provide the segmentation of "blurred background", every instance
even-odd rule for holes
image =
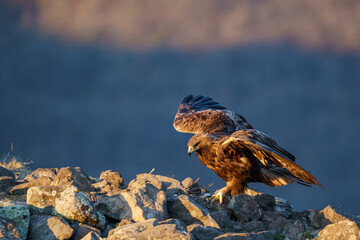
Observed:
[[[13,154],[33,163],[32,168],[79,166],[94,178],[107,169],[121,172],[127,183],[138,174],[156,169],[154,173],[174,177],[182,181],[185,177],[200,178],[199,183],[204,186],[214,183],[211,192],[226,184],[194,156],[189,158],[187,154],[187,142],[191,135],[176,132],[172,127],[173,119],[182,98],[189,94],[202,94],[211,96],[230,109],[242,114],[253,126],[274,138],[279,144],[297,157],[297,163],[314,174],[326,189],[308,188],[295,184],[275,189],[261,185],[253,185],[256,189],[290,200],[296,210],[321,209],[330,204],[337,206],[354,215],[360,215],[360,161],[358,153],[360,149],[360,26],[360,2],[351,0],[336,1],[330,0],[295,0],[291,1],[271,0],[214,0],[204,1],[130,0],[126,1],[108,0],[63,0],[59,1],[37,0],[0,0],[0,153],[6,154],[14,143]]]

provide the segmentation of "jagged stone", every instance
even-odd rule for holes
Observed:
[[[275,197],[275,206],[274,210],[280,214],[287,218],[288,217],[292,214],[293,210],[293,206],[286,200],[278,197]]]
[[[24,239],[26,238],[22,238],[20,232],[17,228],[15,223],[7,218],[1,217],[0,218],[0,239],[6,239],[11,240],[20,239]]]
[[[69,188],[67,186],[63,187],[55,186],[38,186],[36,187],[32,187],[28,189],[27,194],[27,203],[29,206],[30,211],[32,215],[36,215],[43,214],[49,215],[54,214],[54,212],[55,200],[60,197],[61,193],[67,188]]]
[[[162,190],[166,193],[166,197],[170,197],[176,194],[186,194],[187,192],[183,185],[177,180],[176,179],[164,176],[151,174],[143,173],[145,174],[138,174],[135,179],[130,182],[128,188],[132,188],[133,184],[141,183],[146,182],[152,183],[155,186],[160,190]]]
[[[0,166],[0,176],[6,176],[10,177],[15,178],[15,174],[13,173],[14,172],[6,168]]]
[[[263,232],[253,233],[227,233],[219,236],[214,239],[216,240],[273,240],[274,238],[273,234],[271,232],[267,231],[261,231]]]
[[[259,220],[262,216],[263,212],[257,203],[251,196],[247,195],[237,195],[232,197],[230,202],[228,206],[229,209],[233,210],[234,214],[239,222],[243,222],[254,221]]]
[[[117,227],[109,232],[108,238],[109,240],[132,239],[160,239],[158,240],[165,239],[191,239],[191,235],[185,231],[180,227],[176,224],[170,224],[166,223],[161,225],[156,219],[151,219],[141,222]]]
[[[58,171],[58,169],[56,168],[38,168],[30,174],[23,178],[29,182],[33,181],[41,177],[48,177],[53,181],[55,178]]]
[[[257,194],[259,195],[254,195],[253,197],[257,203],[260,207],[261,208],[265,211],[274,211],[275,205],[276,205],[275,198],[274,196],[267,194]]]
[[[321,211],[319,212],[323,214],[324,218],[328,219],[331,223],[334,223],[346,220],[348,220],[356,222],[359,227],[360,225],[360,223],[357,218],[346,213],[340,209],[329,205],[326,207]]]
[[[10,192],[11,194],[20,195],[26,194],[27,190],[31,187],[36,186],[48,186],[52,183],[52,179],[50,177],[46,176],[42,176],[40,177],[35,179],[30,182],[23,183],[15,186],[11,188]]]
[[[52,184],[54,186],[73,186],[77,187],[80,191],[85,192],[89,192],[93,191],[93,189],[91,185],[91,180],[89,177],[81,168],[77,167],[73,168],[69,167],[64,167],[66,168],[61,168],[55,178]]]
[[[11,188],[16,184],[15,178],[14,177],[6,176],[0,176],[0,192],[6,192],[8,193]]]
[[[344,221],[339,221],[335,223],[327,225],[326,227],[319,232],[317,240],[321,240],[333,239],[342,240],[356,240],[360,239],[360,232],[359,228],[355,222],[354,221],[346,220],[342,220]]]
[[[87,237],[87,238],[91,239],[88,235],[89,233],[93,233],[100,237],[100,230],[98,229],[85,224],[80,223],[76,223],[72,225],[72,227],[74,230],[74,232],[72,238],[74,240],[78,240],[83,239],[83,238],[87,236]],[[93,236],[91,234],[89,235]]]
[[[302,224],[299,220],[292,222],[276,212],[265,212],[262,221],[267,225],[267,229],[272,231],[276,233],[277,234],[281,234],[285,236],[288,236],[295,239],[299,238],[304,230],[305,230]]]
[[[109,170],[102,172],[100,175],[100,180],[117,180],[121,182],[123,185],[123,179],[120,173],[119,172],[115,172],[111,170]]]
[[[206,227],[220,228],[218,224],[211,216],[209,212],[198,204],[187,195],[182,195],[178,196],[176,195],[167,200],[168,212],[170,217],[178,219],[182,221],[187,225],[195,224],[196,223],[202,224]]]
[[[233,226],[234,224],[233,220],[231,218],[231,212],[230,210],[226,208],[227,209],[221,210],[211,211],[210,214],[212,217],[218,224],[221,228],[228,228],[229,226]]]
[[[218,229],[211,227],[204,227],[203,225],[197,224],[192,224],[187,227],[187,231],[197,240],[212,240],[218,236],[222,235],[224,233]]]
[[[24,239],[26,238],[28,232],[28,228],[30,219],[30,213],[28,207],[24,204],[13,202],[0,201],[0,217],[10,219],[19,232],[21,237]]]
[[[148,178],[145,176],[136,179],[135,181],[131,181],[127,190],[122,191],[116,195],[105,197],[98,201],[95,205],[98,210],[107,216],[120,220],[125,218],[128,219],[132,219],[137,222],[143,221],[148,219],[155,218],[159,220],[163,220],[168,218],[166,207],[166,197],[165,193],[162,189],[162,183],[155,178]],[[149,181],[145,179],[150,179]]]
[[[89,232],[87,235],[80,239],[83,240],[98,240],[102,239],[100,235],[98,233],[94,232]]]
[[[262,231],[267,230],[267,229],[264,223],[260,221],[251,221],[241,224],[237,225],[234,227],[235,231],[240,232],[258,232]]]
[[[105,220],[104,216],[96,211],[90,202],[86,194],[78,191],[77,187],[69,187],[61,192],[59,197],[55,199],[55,211],[66,218],[71,220],[75,220],[79,222],[88,224],[92,226],[96,226],[100,228],[103,228],[105,224]]]
[[[109,196],[116,194],[118,194],[120,190],[124,188],[124,185],[118,180],[101,180],[103,181],[92,184],[93,188],[95,188],[96,191],[107,194]]]
[[[66,239],[70,239],[73,233],[73,230],[67,222],[63,219],[59,217],[55,216],[32,215],[31,217],[29,229],[28,240],[49,240]]]

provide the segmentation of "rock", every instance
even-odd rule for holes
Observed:
[[[33,215],[31,217],[28,238],[30,240],[41,240],[70,239],[73,233],[73,230],[65,220],[59,217],[55,216],[47,216]]]
[[[129,239],[160,239],[158,240],[165,239],[191,239],[191,235],[185,231],[179,228],[177,224],[160,224],[160,226],[158,221],[154,219],[150,219],[142,222],[117,227],[109,232],[108,240]]]
[[[212,240],[218,236],[222,235],[223,233],[223,232],[215,228],[211,227],[205,227],[199,224],[192,224],[187,227],[187,231],[195,238],[193,239],[202,240]]]
[[[353,216],[350,215],[346,213],[340,209],[329,205],[321,211],[320,210],[320,214],[323,214],[324,218],[328,219],[331,223],[335,223],[346,220],[355,221],[355,222],[359,219],[357,219]],[[359,227],[360,225],[359,223],[358,223],[357,224]]]
[[[100,175],[100,180],[117,180],[121,182],[123,185],[123,179],[120,173],[119,172],[115,172],[111,170],[109,170],[102,172]]]
[[[27,235],[30,218],[30,214],[29,210],[26,205],[17,203],[0,201],[0,217],[10,219],[15,227],[19,231],[21,238],[25,239]]]
[[[38,168],[38,169],[34,171],[23,179],[27,180],[29,182],[33,181],[41,177],[47,177],[51,179],[53,181],[55,178],[58,171],[58,169],[56,168]]]
[[[219,210],[210,212],[211,217],[216,221],[221,228],[221,229],[226,228],[232,227],[234,226],[234,222],[231,218],[231,213],[229,209],[224,209],[226,210]]]
[[[30,211],[32,215],[38,215],[43,214],[50,215],[55,214],[55,200],[60,197],[61,193],[68,187],[50,186],[38,186],[36,187],[32,187],[28,189],[27,194],[27,203],[29,206]]]
[[[14,172],[6,168],[0,166],[0,177],[3,176],[11,177],[15,179],[15,174],[13,173]]]
[[[274,238],[273,234],[271,232],[267,231],[262,231],[264,232],[252,233],[227,233],[219,236],[214,239],[216,240],[273,240]]]
[[[0,217],[0,239],[7,239],[11,240],[20,239],[26,239],[21,237],[19,230],[16,228],[16,224],[14,223],[10,220],[6,218]]]
[[[11,194],[20,195],[26,194],[27,190],[31,187],[36,186],[48,186],[52,183],[52,179],[50,177],[46,176],[42,176],[29,182],[24,183],[14,186],[10,191]]]
[[[355,222],[354,221],[346,220],[342,220],[344,221],[339,221],[335,223],[328,225],[323,229],[319,232],[317,240],[333,239],[342,240],[356,240],[360,239],[360,232],[359,228]]]
[[[74,232],[72,238],[74,240],[78,240],[83,239],[83,238],[87,236],[87,238],[90,239],[91,239],[91,235],[92,236],[91,233],[96,234],[96,236],[100,237],[100,230],[98,229],[85,224],[80,223],[76,223],[72,225],[72,227],[74,230]],[[88,236],[86,235],[89,235],[90,233],[90,236]]]
[[[255,220],[255,221],[260,219],[261,218],[263,213],[261,209],[257,203],[251,196],[247,195],[237,195],[232,197],[228,206],[229,209],[233,210],[234,214],[239,222],[245,222]]]
[[[102,239],[100,235],[98,233],[94,232],[89,232],[87,235],[80,239],[83,240],[98,240]]]
[[[233,228],[238,232],[258,232],[262,231],[267,230],[267,229],[264,223],[260,221],[252,221],[237,225]]]
[[[194,180],[192,178],[188,177],[181,182],[183,186],[187,189],[194,185]]]
[[[187,192],[183,185],[177,180],[169,177],[158,175],[143,173],[145,174],[138,174],[135,179],[130,182],[128,188],[131,188],[134,183],[137,182],[147,182],[151,183],[155,186],[157,186],[159,190],[163,190],[166,194],[167,198],[172,196],[176,194],[186,194]]]
[[[109,231],[108,238],[109,240],[114,239],[126,239],[134,236],[134,235],[147,229],[153,228],[156,225],[158,225],[158,221],[154,219],[150,219],[144,221],[132,224],[125,225],[119,226]]]
[[[127,190],[122,191],[116,195],[105,197],[98,201],[95,205],[98,210],[107,216],[120,220],[124,218],[128,219],[132,219],[137,222],[143,221],[149,219],[155,218],[158,220],[163,220],[169,218],[166,209],[166,196],[164,191],[162,190],[163,186],[161,182],[155,178],[148,178],[148,176],[138,177],[135,181],[131,181]]]
[[[260,194],[253,196],[253,197],[257,203],[260,207],[261,208],[265,211],[274,211],[275,205],[276,205],[275,198],[274,196],[267,194]]]
[[[281,234],[285,236],[287,236],[291,238],[299,238],[304,231],[305,230],[302,224],[299,220],[292,222],[276,212],[265,212],[262,221],[267,225],[267,229],[277,234]]]
[[[93,188],[95,188],[95,190],[99,192],[104,193],[109,196],[114,195],[119,193],[119,189],[120,191],[122,189],[124,185],[118,180],[103,180],[103,181],[92,184]]]
[[[16,182],[14,177],[6,176],[0,176],[0,192],[6,192],[8,193],[10,188],[16,184]]]
[[[183,195],[177,196],[176,195],[171,198],[167,200],[167,206],[168,212],[170,217],[178,219],[182,221],[187,225],[198,223],[204,225],[205,227],[209,227],[220,228],[218,224],[211,216],[209,212],[194,201],[187,195]]]
[[[28,189],[27,196],[27,204],[29,205],[31,214],[41,215],[39,214],[52,215],[59,215],[71,220],[74,220],[94,226],[100,227],[100,228],[104,227],[105,221],[105,217],[101,213],[97,212],[90,202],[86,194],[79,191],[76,187],[70,186],[61,187],[55,186],[42,186],[38,187],[32,187]]]
[[[288,217],[290,216],[293,211],[293,207],[289,202],[284,199],[277,197],[275,197],[275,202],[276,204],[274,210],[282,215],[287,218]]]
[[[61,168],[55,178],[52,184],[54,186],[73,186],[77,187],[80,191],[85,192],[89,192],[93,191],[93,189],[91,185],[91,180],[88,175],[84,172],[83,172],[81,168],[77,167],[74,168],[68,167],[64,168]]]
[[[55,199],[55,211],[66,218],[71,220],[75,220],[81,223],[84,223],[102,228],[104,227],[105,223],[105,217],[98,213],[95,209],[90,202],[86,194],[78,191],[77,187],[69,187],[62,191],[59,197]]]

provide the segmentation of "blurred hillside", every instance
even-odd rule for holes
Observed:
[[[22,7],[23,24],[35,26],[47,33],[82,42],[97,42],[110,43],[119,46],[137,48],[148,48],[164,45],[189,49],[196,48],[227,47],[242,44],[258,42],[279,42],[288,41],[306,46],[327,48],[343,50],[360,50],[360,2],[352,0],[335,1],[331,0],[298,0],[294,1],[272,0],[219,0],[197,1],[195,4],[193,0],[172,1],[162,0],[109,0],[105,1],[99,0],[65,0],[59,1],[37,0],[18,1]]]
[[[359,168],[358,151],[360,144],[360,130],[357,125],[360,121],[360,55],[358,51],[358,29],[350,28],[356,21],[357,1],[338,1],[328,19],[314,10],[331,11],[332,1],[283,1],[282,8],[278,1],[250,1],[237,3],[255,12],[276,11],[264,21],[258,21],[259,15],[236,14],[228,24],[239,21],[242,17],[247,19],[246,24],[226,30],[228,25],[219,25],[216,29],[235,35],[226,41],[224,35],[212,33],[212,24],[202,19],[211,19],[215,25],[226,20],[226,16],[214,15],[208,18],[202,14],[231,12],[240,9],[233,1],[220,1],[231,5],[225,10],[210,0],[208,5],[192,5],[186,1],[158,6],[161,1],[151,1],[154,5],[141,1],[72,1],[37,1],[0,1],[0,153],[7,153],[14,142],[14,154],[20,154],[22,158],[34,161],[33,168],[45,167],[79,166],[96,178],[103,170],[112,169],[122,173],[126,181],[134,178],[136,174],[156,168],[155,173],[182,179],[189,176],[196,180],[199,176],[201,185],[215,184],[212,191],[223,186],[224,182],[202,165],[196,157],[188,158],[186,144],[191,135],[178,133],[171,126],[180,100],[189,93],[210,95],[229,108],[245,116],[254,127],[273,137],[282,146],[297,157],[297,163],[314,174],[324,186],[325,190],[295,185],[274,189],[256,185],[259,190],[287,199],[299,210],[314,207],[321,209],[330,203],[354,214],[360,214]],[[150,22],[157,22],[161,25],[166,37],[149,38],[154,31]],[[338,27],[338,23],[324,24],[342,15],[345,23]],[[278,26],[282,22],[284,26],[282,35],[277,28],[268,28],[264,26]],[[351,38],[344,37],[347,31],[351,32]],[[272,5],[261,11],[263,4]],[[203,9],[201,14],[196,9]],[[166,8],[174,8],[172,12]]]

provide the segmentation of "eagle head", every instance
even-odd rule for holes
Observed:
[[[207,134],[201,133],[195,135],[189,140],[188,145],[188,153],[190,157],[192,153],[195,152],[201,155],[201,151],[204,147],[209,146],[209,141],[213,140],[212,139],[212,136]]]

